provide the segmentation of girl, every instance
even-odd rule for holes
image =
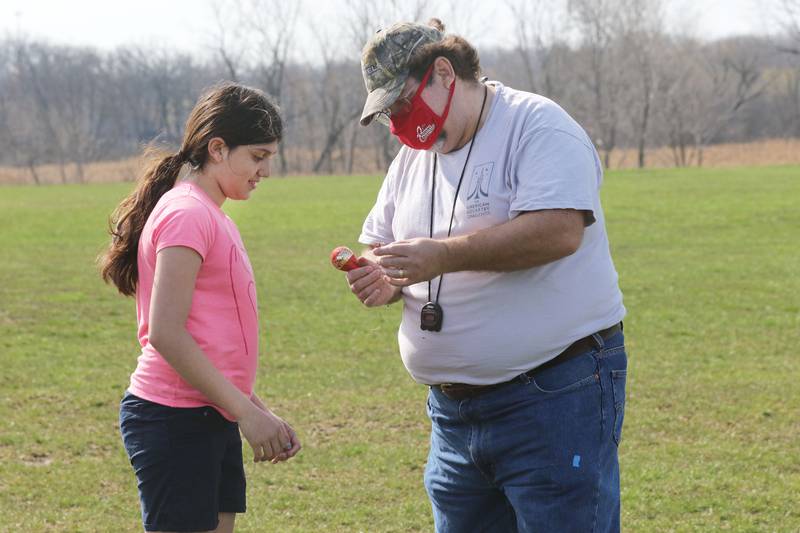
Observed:
[[[255,461],[286,461],[301,449],[294,429],[268,409],[253,390],[258,354],[258,316],[253,271],[236,225],[220,208],[227,198],[245,200],[270,171],[270,161],[282,136],[282,122],[278,111],[261,91],[236,84],[226,84],[213,88],[200,98],[187,120],[182,146],[177,153],[153,158],[133,193],[120,204],[111,218],[112,243],[102,260],[102,276],[124,295],[135,296],[137,304],[138,338],[143,349],[120,408],[120,431],[138,482],[145,531],[233,531],[235,513],[245,512],[245,486],[240,429],[253,451]],[[192,167],[186,177],[178,181],[179,173],[186,162]]]

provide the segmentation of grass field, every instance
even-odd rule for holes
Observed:
[[[628,310],[626,329],[629,356],[628,399],[621,451],[624,531],[636,532],[697,531],[800,531],[800,359],[800,166],[714,170],[675,170],[609,173],[603,195],[612,248]],[[326,259],[334,245],[352,245],[381,181],[375,177],[319,177],[267,181],[249,202],[225,206],[240,227],[256,272],[262,316],[262,362],[256,390],[297,429],[305,448],[293,462],[276,466],[247,463],[249,511],[238,519],[239,532],[432,531],[432,521],[421,479],[427,452],[428,424],[424,411],[425,388],[413,383],[399,362],[395,334],[400,308],[362,309]],[[135,480],[117,434],[117,408],[137,355],[134,304],[100,282],[93,261],[105,242],[105,218],[131,184],[0,188],[0,531],[141,531]]]

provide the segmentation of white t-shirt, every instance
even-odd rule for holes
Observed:
[[[591,212],[578,252],[545,265],[515,272],[460,272],[444,274],[439,302],[445,314],[440,332],[423,331],[420,327],[420,310],[428,300],[427,282],[403,288],[404,313],[398,334],[400,352],[406,368],[416,381],[426,384],[455,383],[488,384],[504,382],[553,358],[574,341],[620,322],[626,313],[611,257],[599,196],[603,170],[595,148],[583,129],[558,105],[542,96],[514,90],[492,81],[497,91],[484,125],[476,135],[455,210],[451,236],[468,234],[507,222],[523,212],[548,209],[577,209]],[[404,146],[391,164],[375,204],[364,223],[359,241],[369,245],[429,236],[434,152],[414,150]],[[455,192],[470,143],[457,151],[438,155],[434,208],[433,238],[446,238]],[[440,278],[433,279],[431,293],[434,299]]]

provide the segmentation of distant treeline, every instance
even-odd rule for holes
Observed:
[[[83,180],[83,165],[96,161],[129,157],[153,140],[173,147],[180,142],[184,121],[203,87],[230,78],[262,88],[280,103],[286,123],[286,134],[275,173],[343,173],[374,172],[385,169],[399,146],[381,124],[362,129],[357,123],[365,95],[359,64],[359,48],[371,33],[370,14],[383,9],[401,19],[425,20],[425,4],[351,0],[342,19],[349,42],[319,33],[320,56],[314,62],[291,60],[298,15],[287,2],[268,20],[255,20],[253,14],[279,0],[248,0],[234,12],[217,10],[213,45],[195,57],[156,48],[126,47],[105,53],[92,48],[60,46],[20,37],[0,39],[0,164],[29,168],[35,182],[37,165],[60,164],[63,182]],[[703,149],[712,143],[800,136],[800,34],[787,25],[785,33],[777,37],[738,37],[710,42],[668,33],[661,22],[660,0],[569,0],[566,15],[552,16],[545,0],[506,2],[518,26],[504,49],[479,49],[484,74],[513,88],[536,92],[556,100],[586,128],[606,162],[613,149],[635,148],[644,167],[647,147],[669,146],[676,166],[703,165]]]

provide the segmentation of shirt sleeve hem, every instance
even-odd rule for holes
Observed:
[[[516,205],[510,208],[509,213],[513,219],[523,213],[527,212],[544,210],[569,209],[586,212],[585,217],[585,226],[587,227],[593,224],[596,220],[593,206],[570,204],[566,203],[562,204],[553,203],[555,204],[528,204]]]
[[[159,242],[156,248],[156,254],[162,250],[166,248],[175,247],[185,247],[191,249],[200,255],[202,261],[206,260],[205,254],[201,251],[201,247],[198,243],[186,240],[173,240],[175,241],[163,242]]]
[[[380,236],[373,234],[369,234],[363,233],[358,237],[358,242],[365,245],[380,245],[389,243],[394,241],[394,239],[390,237],[388,238],[383,238]]]

